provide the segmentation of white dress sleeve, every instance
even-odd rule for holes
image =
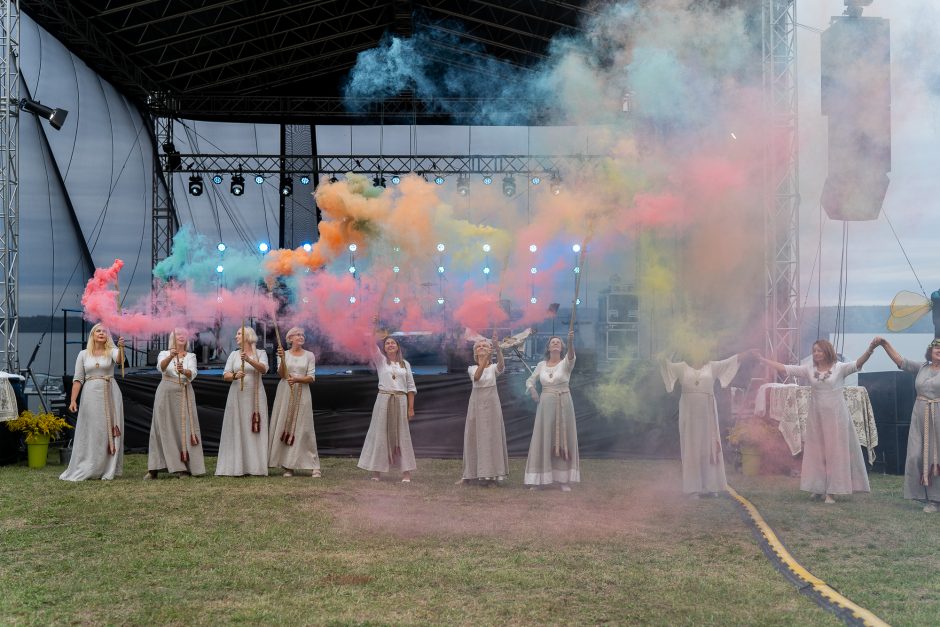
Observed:
[[[85,359],[86,351],[81,349],[76,359],[73,381],[78,381],[83,384],[86,376],[85,369]]]
[[[191,372],[191,376],[187,377],[191,383],[196,377],[197,375],[198,366],[196,356],[194,353],[187,353],[183,360],[183,368]]]
[[[676,382],[682,377],[684,370],[687,366],[684,362],[669,362],[665,361],[661,363],[661,373],[667,393],[671,393],[674,389]]]
[[[169,367],[169,363],[166,369],[161,367],[164,360],[169,354],[169,350],[163,350],[158,354],[157,361],[158,370],[162,372],[160,373],[165,373],[167,368]]]
[[[307,350],[307,355],[308,359],[307,364],[306,376],[308,376],[315,380],[316,362],[315,354]]]
[[[417,391],[412,372],[410,364],[408,361],[405,361],[406,377],[406,388],[407,392],[416,394]]]
[[[722,388],[727,387],[731,382],[737,373],[740,365],[737,354],[731,357],[724,360],[711,362],[713,373],[716,380],[718,380]]]
[[[540,361],[535,368],[530,376],[526,381],[526,391],[528,392],[535,388],[535,384],[538,379],[539,380],[545,361]]]

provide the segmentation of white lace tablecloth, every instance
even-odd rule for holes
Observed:
[[[759,388],[755,404],[755,413],[779,421],[779,429],[794,456],[801,452],[803,439],[811,392],[811,387],[790,384],[767,383]],[[876,460],[874,450],[878,443],[878,436],[873,412],[867,390],[863,387],[843,387],[843,393],[861,445],[866,447],[870,464]]]

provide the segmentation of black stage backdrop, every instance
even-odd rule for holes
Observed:
[[[580,455],[584,457],[622,457],[636,455],[678,457],[677,411],[658,424],[640,423],[600,414],[591,401],[596,378],[575,376],[570,385],[577,419]],[[312,385],[316,437],[320,454],[338,456],[358,455],[364,442],[377,392],[377,380],[374,374],[322,375]],[[417,388],[416,411],[410,429],[416,455],[420,457],[461,458],[466,411],[472,387],[466,372],[434,375],[414,375]],[[123,392],[125,413],[125,446],[128,451],[143,452],[148,448],[153,399],[161,375],[136,373],[117,380]],[[510,457],[526,456],[534,422],[535,404],[524,392],[526,372],[504,374],[498,381]],[[204,450],[209,455],[217,454],[225,403],[231,384],[215,374],[196,377],[193,383]],[[270,409],[278,381],[275,375],[263,378]]]

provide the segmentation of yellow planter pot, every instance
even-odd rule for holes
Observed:
[[[742,473],[746,476],[756,476],[760,474],[761,462],[761,456],[760,451],[757,447],[751,446],[741,446],[740,450],[742,465]]]
[[[49,435],[38,434],[26,437],[28,467],[37,469],[45,467],[50,437]]]

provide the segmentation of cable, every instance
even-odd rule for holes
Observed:
[[[882,212],[891,230],[897,241],[902,253],[910,268],[925,298],[929,299],[926,292],[910,260],[902,243],[895,230],[886,210],[883,207]]]

